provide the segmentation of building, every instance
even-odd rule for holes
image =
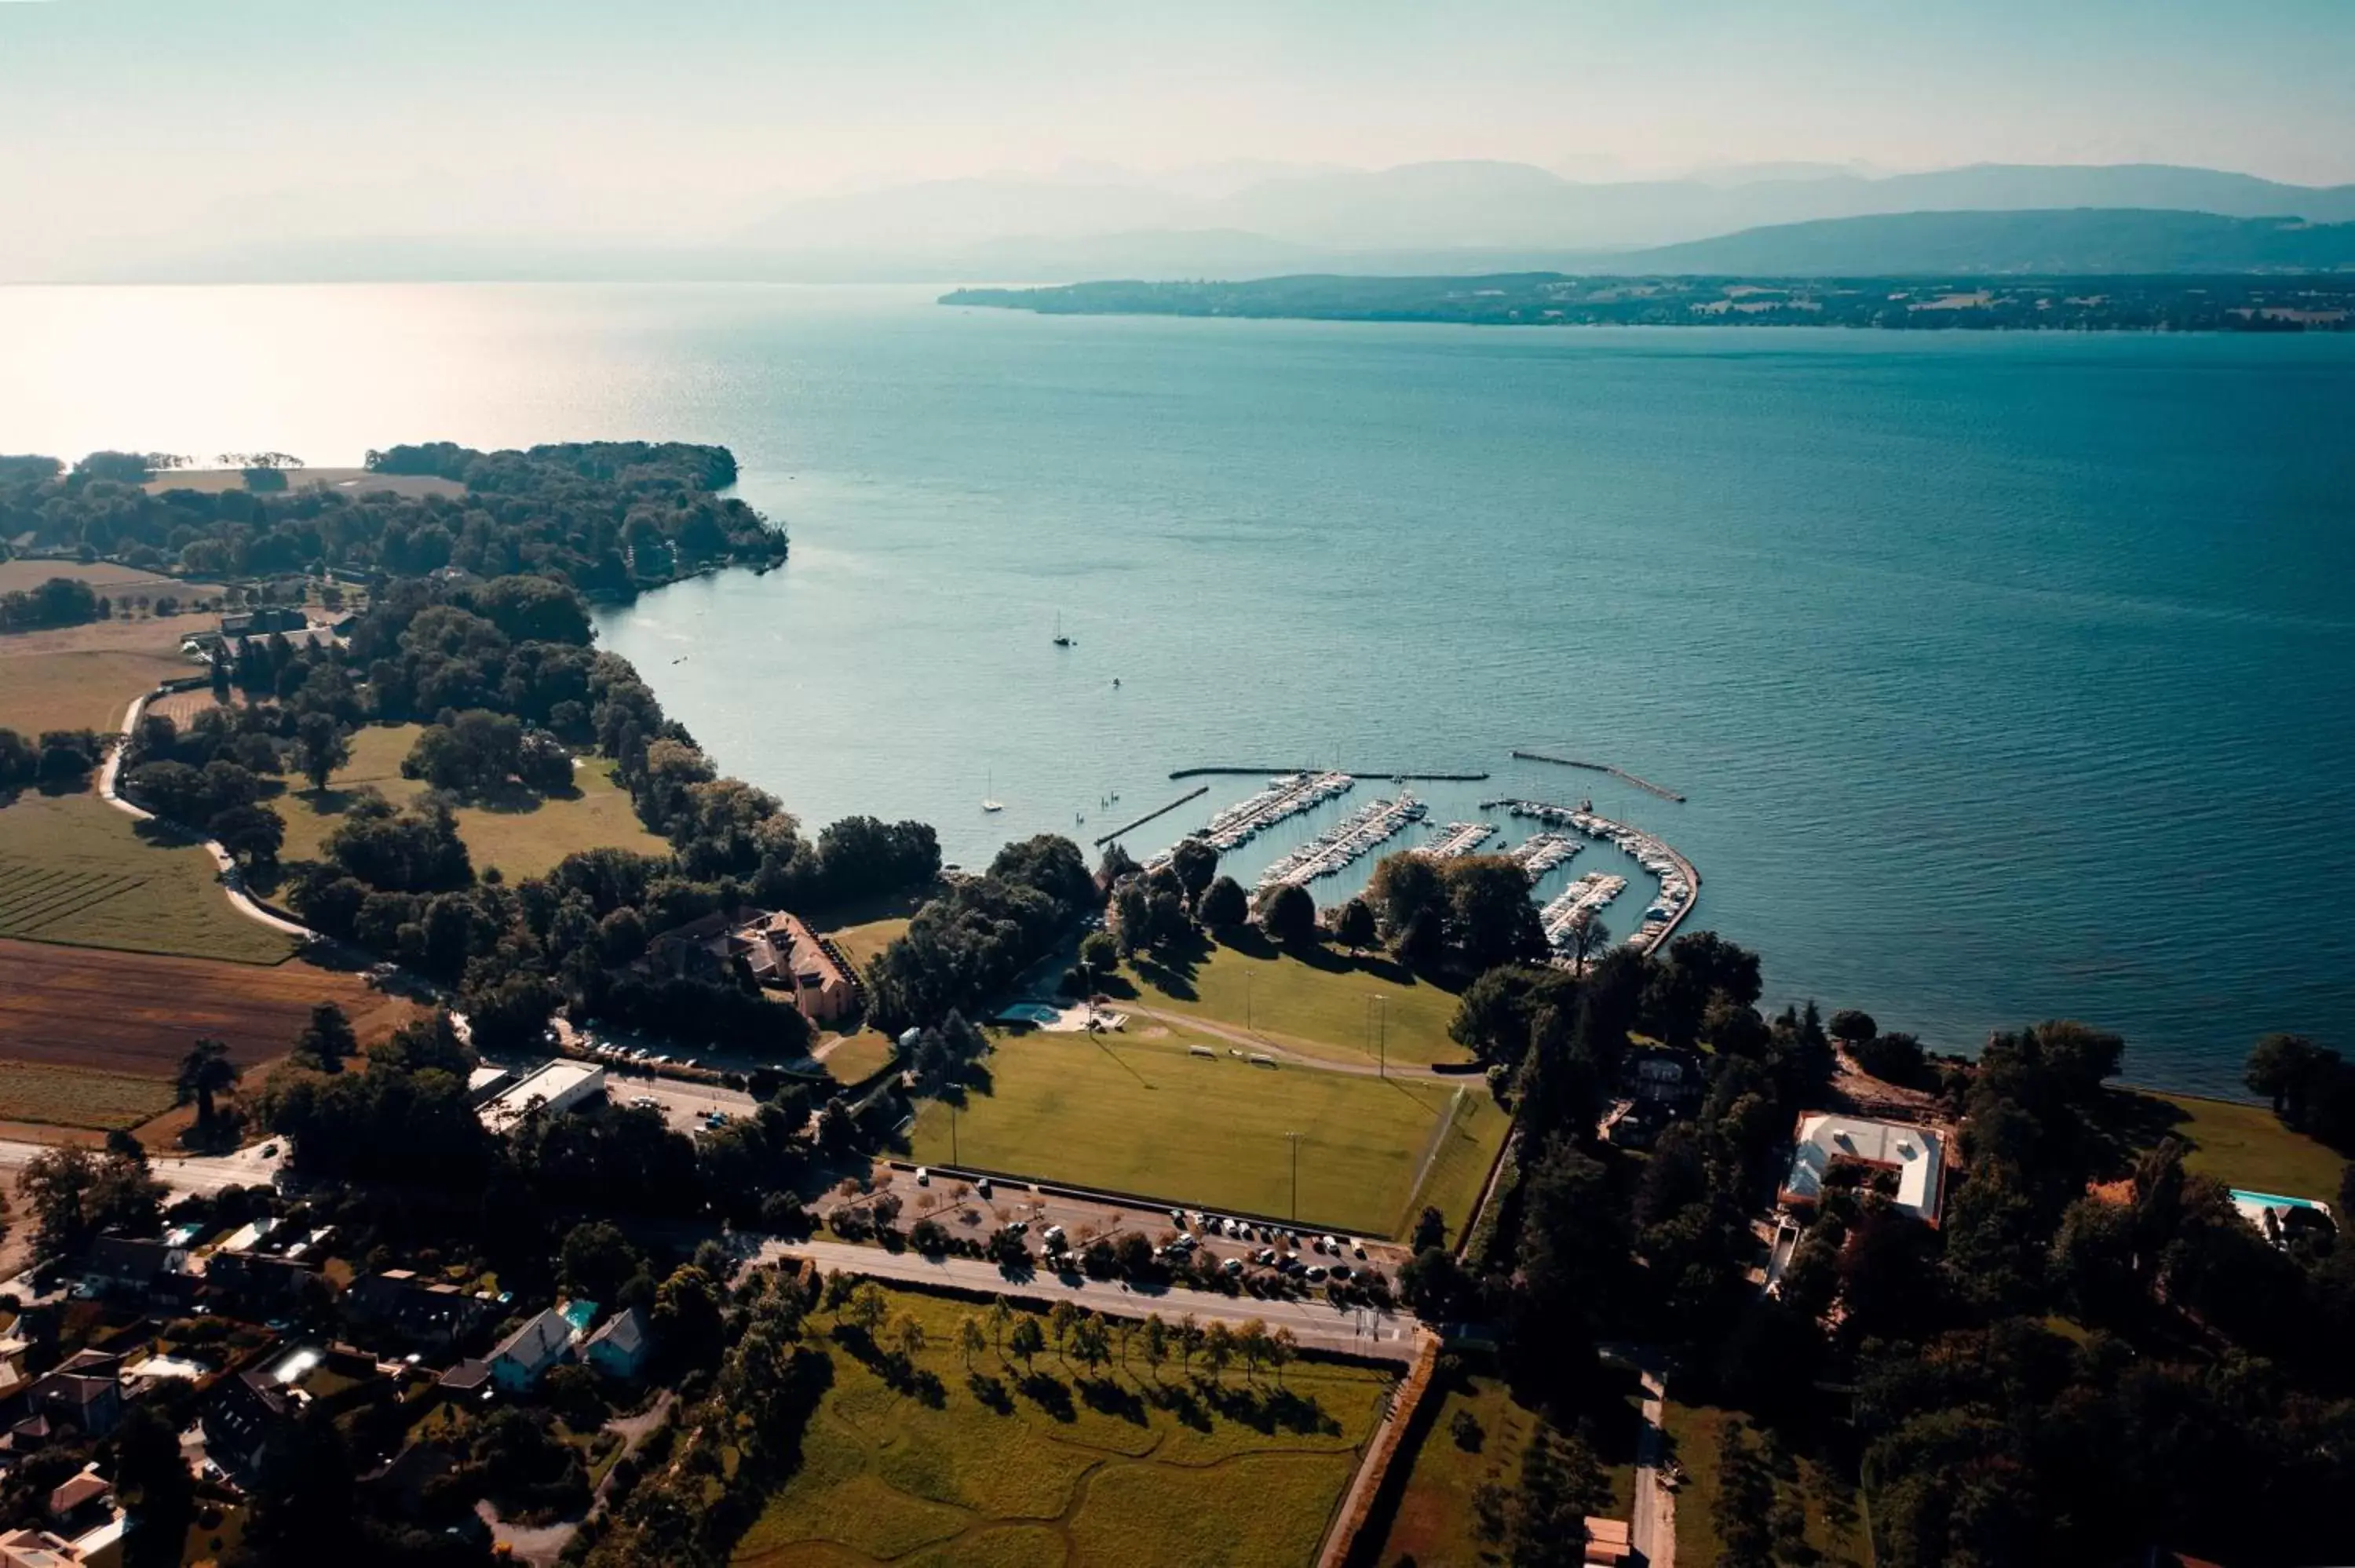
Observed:
[[[1633,1560],[1632,1530],[1629,1521],[1590,1516],[1583,1520],[1587,1540],[1582,1557],[1585,1563],[1612,1568]]]
[[[123,1404],[120,1382],[123,1357],[84,1349],[67,1358],[34,1383],[27,1392],[27,1406],[31,1415],[44,1418],[54,1426],[72,1426],[93,1440],[110,1435],[121,1419]]]
[[[445,1282],[422,1279],[409,1270],[393,1268],[356,1280],[342,1298],[345,1311],[352,1320],[408,1345],[436,1350],[450,1347],[482,1326],[493,1308],[486,1300]]]
[[[836,1022],[858,1005],[858,983],[847,962],[796,915],[741,907],[734,912],[715,914],[660,934],[652,940],[639,966],[660,976],[716,980],[746,975],[763,990],[783,994],[814,1024]]]
[[[82,1264],[82,1278],[100,1294],[145,1299],[161,1289],[169,1294],[171,1278],[186,1275],[187,1248],[164,1241],[104,1234],[91,1242]]]
[[[223,613],[219,621],[220,636],[229,640],[267,636],[273,633],[299,633],[307,630],[308,620],[301,609],[287,607],[260,607],[246,611]]]
[[[2232,1188],[2228,1194],[2237,1212],[2277,1248],[2286,1248],[2298,1232],[2325,1237],[2336,1234],[2337,1224],[2329,1205],[2319,1201]]]
[[[1779,1195],[1785,1207],[1811,1208],[1818,1202],[1827,1188],[1841,1184],[1845,1172],[1852,1171],[1866,1184],[1885,1188],[1894,1207],[1935,1227],[1941,1219],[1945,1171],[1945,1147],[1941,1133],[1923,1127],[1835,1113],[1804,1112],[1796,1124],[1793,1161]]]
[[[583,1360],[601,1372],[619,1380],[634,1379],[652,1348],[645,1317],[634,1308],[627,1308],[611,1317],[587,1340],[582,1351]]]
[[[505,1132],[536,1106],[545,1113],[556,1114],[605,1093],[606,1078],[603,1067],[562,1058],[545,1064],[480,1106],[477,1112],[485,1126],[495,1133]]]
[[[496,1347],[490,1359],[491,1377],[499,1389],[511,1393],[529,1392],[545,1373],[570,1358],[574,1331],[571,1324],[553,1307],[534,1316]]]
[[[292,1437],[305,1397],[271,1372],[248,1371],[218,1383],[201,1417],[208,1456],[230,1474],[250,1477],[259,1470],[273,1444]]]

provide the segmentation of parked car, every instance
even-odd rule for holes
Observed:
[[[918,1167],[914,1172],[914,1179],[917,1185],[922,1186],[929,1186],[931,1178],[928,1168]]]

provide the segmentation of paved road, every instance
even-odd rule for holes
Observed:
[[[152,1158],[150,1172],[176,1196],[189,1194],[212,1195],[229,1186],[269,1185],[285,1152],[282,1140],[270,1140],[222,1157]],[[16,1173],[35,1156],[49,1151],[49,1146],[0,1139],[0,1173],[5,1173],[6,1185],[13,1187]],[[261,1152],[266,1148],[278,1150],[278,1155],[266,1157]]]
[[[1661,1482],[1658,1467],[1664,1445],[1665,1372],[1646,1370],[1642,1375],[1644,1428],[1639,1437],[1630,1543],[1649,1568],[1672,1568],[1675,1551],[1675,1494]]]
[[[1272,1329],[1288,1328],[1302,1346],[1402,1362],[1412,1361],[1422,1330],[1412,1318],[1361,1309],[1340,1309],[1324,1301],[1293,1302],[1188,1290],[1151,1291],[1129,1289],[1119,1281],[1096,1281],[1040,1272],[1026,1279],[1008,1278],[993,1262],[964,1258],[929,1259],[912,1252],[890,1253],[879,1248],[815,1239],[804,1242],[766,1241],[756,1255],[756,1261],[773,1261],[787,1255],[808,1258],[827,1271],[850,1271],[880,1279],[947,1286],[1037,1301],[1073,1300],[1102,1312],[1138,1319],[1156,1312],[1172,1321],[1189,1313],[1202,1320],[1220,1319],[1237,1326],[1256,1318]]]

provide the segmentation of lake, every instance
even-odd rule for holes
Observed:
[[[813,826],[851,810],[933,821],[949,860],[978,865],[1004,838],[1050,830],[1090,840],[1194,787],[1167,775],[1207,764],[1491,772],[1487,783],[1414,786],[1437,825],[1506,795],[1595,805],[1677,845],[1704,877],[1695,920],[1764,952],[1770,998],[1860,1007],[1944,1048],[2047,1016],[2075,1015],[2126,1033],[2135,1080],[2228,1093],[2257,1033],[2294,1028],[2355,1048],[2355,339],[1476,328],[1038,316],[933,306],[928,290],[517,286],[0,290],[0,450],[282,449],[329,464],[396,441],[449,439],[481,447],[610,436],[725,442],[743,463],[741,493],[792,532],[788,567],[683,584],[601,616],[601,627],[727,768],[773,790]],[[1273,856],[1395,785],[1369,777],[1349,795],[1230,857],[1247,884]],[[1599,758],[1686,792],[1675,805],[1602,776],[1510,760],[1514,747]],[[1256,785],[1226,779],[1127,841],[1141,857]],[[1606,920],[1630,930],[1649,883],[1616,852],[1593,847],[1548,882],[1598,869],[1638,879]],[[1329,903],[1363,879],[1364,865],[1315,888]]]

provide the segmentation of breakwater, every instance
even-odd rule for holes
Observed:
[[[1510,755],[1517,759],[1536,761],[1605,773],[1670,801],[1681,803],[1688,799],[1685,795],[1612,765],[1524,749],[1515,748]]]
[[[1502,800],[1482,802],[1482,810],[1505,810],[1514,816],[1573,830],[1593,839],[1610,841],[1661,880],[1661,895],[1646,910],[1637,931],[1628,938],[1628,944],[1649,955],[1665,943],[1693,908],[1700,878],[1693,863],[1655,835],[1594,813],[1590,801],[1575,809],[1531,800]]]
[[[1482,782],[1491,778],[1487,771],[1455,772],[1405,771],[1385,768],[1352,768],[1333,770],[1355,778],[1389,779],[1403,782]],[[1199,777],[1274,775],[1295,773],[1316,773],[1316,769],[1219,765],[1174,769],[1167,775],[1172,781]]]
[[[1129,832],[1148,823],[1208,792],[1209,786],[1202,785],[1167,803],[1128,822],[1117,829],[1092,841],[1093,847],[1101,848]]]

